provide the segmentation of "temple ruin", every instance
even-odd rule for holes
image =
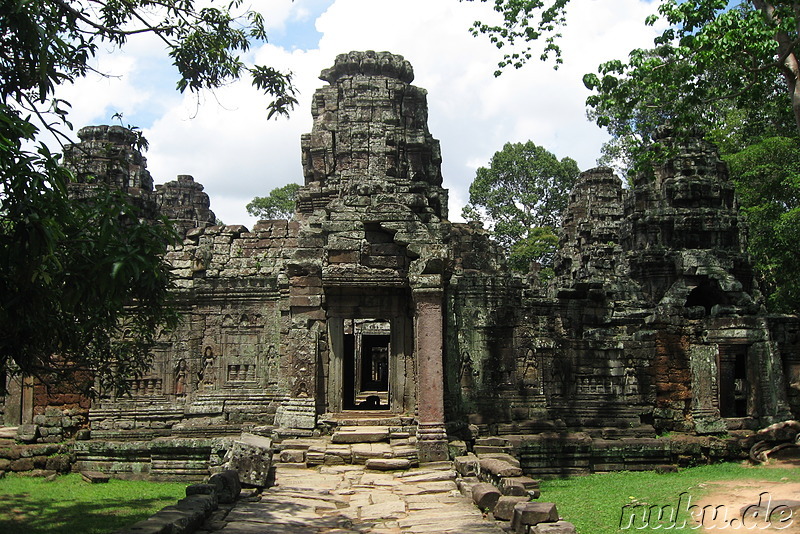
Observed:
[[[414,86],[410,62],[390,53],[353,52],[339,56],[320,76],[327,84],[312,97],[313,130],[301,138],[304,183],[292,220],[261,221],[251,229],[238,225],[217,226],[202,186],[186,175],[156,188],[130,132],[120,127],[94,126],[81,129],[79,146],[68,148],[64,157],[77,178],[73,194],[82,195],[87,175],[120,188],[177,223],[186,237],[166,254],[176,279],[183,326],[155,346],[152,370],[132,383],[132,395],[86,400],[31,394],[36,385],[13,380],[5,400],[5,424],[36,423],[41,440],[88,439],[78,458],[120,472],[146,462],[151,473],[207,474],[211,438],[248,432],[285,440],[340,432],[364,421],[387,428],[398,455],[424,462],[448,458],[448,441],[502,436],[515,448],[529,473],[580,472],[663,463],[688,452],[655,436],[667,432],[736,436],[737,432],[800,416],[800,322],[795,316],[766,315],[746,250],[746,230],[725,165],[705,141],[678,142],[665,127],[657,142],[671,146],[678,155],[624,187],[610,169],[598,168],[582,173],[563,220],[554,278],[548,283],[507,271],[502,254],[479,224],[449,222],[439,143],[428,130],[426,90]],[[162,451],[141,460],[108,444],[129,442],[161,443]],[[719,456],[735,455],[735,439],[721,442]],[[332,452],[308,451],[307,462],[322,461]]]

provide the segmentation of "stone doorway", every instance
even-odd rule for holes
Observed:
[[[357,320],[346,320],[344,325],[343,382],[343,410],[390,410],[390,387],[391,369],[390,364],[391,344],[391,322],[384,320],[361,319]]]
[[[744,345],[721,345],[719,349],[719,397],[720,415],[724,418],[738,418],[750,416],[750,382],[748,374],[748,347]]]
[[[393,290],[367,290],[357,291],[336,289],[327,292],[328,308],[327,320],[329,345],[326,369],[323,376],[327,413],[374,412],[378,415],[389,413],[397,414],[414,413],[415,405],[413,354],[413,325],[409,316],[406,291]]]

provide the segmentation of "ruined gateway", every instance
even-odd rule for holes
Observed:
[[[23,394],[26,386],[14,383],[5,401],[5,423],[38,423],[40,439],[90,438],[78,459],[109,471],[206,475],[212,438],[247,431],[283,439],[323,434],[362,421],[389,426],[396,436],[405,436],[420,461],[446,459],[449,440],[506,435],[529,473],[576,472],[645,466],[674,460],[681,454],[736,455],[736,433],[800,415],[800,324],[796,316],[766,316],[745,249],[745,231],[726,168],[713,147],[700,140],[677,147],[679,155],[625,189],[608,168],[583,172],[564,217],[555,278],[547,285],[505,270],[502,255],[478,224],[449,223],[438,141],[427,130],[426,91],[412,85],[413,67],[399,55],[351,51],[320,75],[328,83],[313,95],[313,130],[301,138],[304,179],[293,220],[261,221],[250,230],[242,226],[216,226],[204,189],[188,175],[155,188],[130,132],[120,127],[88,127],[80,130],[81,145],[67,150],[66,158],[79,180],[91,174],[122,188],[178,223],[186,239],[166,254],[176,278],[184,321],[180,329],[155,347],[155,363],[149,373],[132,383],[133,396],[86,401],[65,395]],[[667,431],[734,436],[692,447],[654,437]],[[166,444],[158,460],[152,450],[124,453],[109,444],[132,441]],[[660,142],[673,143],[665,129]],[[78,196],[84,183],[72,185]]]

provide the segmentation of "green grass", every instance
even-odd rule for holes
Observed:
[[[186,484],[112,480],[105,484],[91,484],[83,481],[79,474],[64,475],[51,482],[41,478],[10,475],[0,480],[0,533],[51,534],[98,534],[112,532],[148,517],[165,506],[173,504],[184,495]]]
[[[619,528],[623,507],[627,504],[639,504],[677,507],[681,493],[686,492],[691,498],[691,502],[695,503],[709,491],[703,484],[710,481],[743,480],[761,480],[775,482],[800,482],[800,468],[773,468],[727,463],[683,469],[679,473],[659,474],[652,472],[621,472],[541,481],[541,501],[556,503],[559,513],[564,519],[573,523],[580,534],[620,534],[652,529],[654,522],[650,522],[650,528],[637,530],[636,526],[643,526],[641,521],[628,529]],[[659,530],[698,531],[695,524],[690,519],[685,528],[668,529],[669,521]],[[687,512],[678,516],[678,526],[689,517]]]

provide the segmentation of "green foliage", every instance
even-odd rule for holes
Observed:
[[[739,201],[749,224],[749,250],[762,280],[762,284],[767,294],[768,307],[773,311],[796,313],[800,312],[800,212],[800,142],[796,139],[777,137],[766,139],[726,158],[736,185]]]
[[[263,220],[278,219],[287,219],[291,217],[295,210],[296,195],[300,187],[298,184],[291,183],[284,186],[273,189],[267,197],[255,197],[246,207],[249,214]]]
[[[509,252],[511,267],[526,272],[533,260],[547,267],[551,265],[558,241],[552,231],[560,222],[561,214],[567,204],[570,192],[580,172],[575,161],[570,158],[560,160],[547,150],[529,141],[525,143],[507,143],[500,152],[495,153],[488,168],[481,167],[477,170],[476,177],[470,187],[470,199],[462,214],[467,219],[480,219],[489,223],[496,241]]]
[[[168,304],[171,282],[168,267],[161,258],[174,233],[170,225],[140,222],[141,211],[118,192],[97,187],[91,202],[72,202],[66,195],[69,173],[58,165],[55,157],[42,145],[36,155],[21,149],[20,141],[34,137],[32,127],[12,111],[0,105],[0,186],[4,193],[0,200],[0,295],[0,366],[5,368],[13,361],[21,372],[39,376],[49,383],[57,383],[79,372],[93,370],[103,387],[125,386],[124,378],[141,372],[149,362],[148,349],[161,327],[171,328],[177,324],[177,312]]]
[[[0,0],[0,51],[0,93],[4,100],[9,97],[30,106],[36,101],[58,107],[64,102],[51,99],[55,85],[83,76],[92,69],[90,62],[100,46],[122,47],[133,36],[148,33],[157,35],[163,43],[179,74],[177,88],[182,92],[216,88],[247,74],[255,85],[273,99],[269,106],[270,114],[287,114],[296,102],[290,74],[260,66],[247,67],[239,56],[248,51],[252,40],[266,40],[263,17],[258,13],[242,9],[243,0],[234,0],[215,5],[211,2],[201,4],[191,0],[95,0],[89,3],[70,0],[54,0],[50,2],[31,2],[19,0]]]
[[[728,152],[737,151],[767,135],[796,135],[800,124],[800,91],[796,90],[800,75],[797,58],[800,16],[800,2],[777,0],[743,1],[733,7],[729,0],[660,0],[658,13],[643,22],[653,26],[660,18],[669,25],[655,40],[653,49],[634,49],[626,61],[612,60],[600,65],[597,72],[585,75],[584,84],[594,92],[587,100],[590,117],[613,135],[613,141],[605,147],[604,163],[621,163],[623,167],[646,166],[652,153],[646,150],[655,127],[669,122],[677,135],[689,135],[700,129],[712,133],[712,139],[739,142],[737,147],[723,147]],[[536,41],[543,42],[541,59],[555,57],[556,65],[560,62],[558,43],[559,30],[566,22],[565,10],[570,0],[494,0],[494,9],[504,17],[501,25],[492,25],[476,22],[472,34],[486,34],[497,47],[513,49],[500,64],[500,68],[512,66],[518,69],[533,57],[531,46]]]
[[[530,43],[541,39],[544,43],[540,56],[541,61],[553,57],[556,65],[562,64],[561,51],[557,41],[561,36],[558,29],[566,23],[565,11],[569,0],[494,0],[494,10],[503,16],[502,25],[491,25],[478,21],[474,23],[471,31],[474,36],[485,34],[498,49],[511,49],[498,64],[499,69],[495,72],[495,76],[499,76],[504,68],[511,66],[519,69],[533,57],[533,50]],[[489,0],[479,0],[484,3]]]
[[[554,274],[552,267],[554,256],[558,248],[558,238],[551,227],[534,227],[529,230],[528,235],[520,239],[510,247],[508,262],[511,269],[522,272],[527,272],[530,268],[531,264],[535,262],[544,266],[540,273],[540,279],[550,279]]]
[[[797,135],[797,121],[786,91],[787,73],[780,62],[775,60],[780,45],[775,36],[776,25],[751,3],[745,2],[735,9],[729,9],[726,0],[700,0],[678,3],[672,0],[663,0],[659,9],[661,16],[671,25],[655,41],[656,48],[632,50],[627,62],[615,60],[600,65],[597,74],[584,75],[584,84],[596,93],[588,97],[589,115],[599,125],[608,129],[614,140],[604,148],[606,162],[621,159],[623,166],[647,166],[650,153],[647,149],[655,128],[668,122],[678,135],[691,135],[700,130],[708,132],[710,139],[723,142],[725,151],[737,151],[767,135]]]
[[[58,158],[38,142],[39,124],[61,139],[68,138],[59,129],[72,126],[67,120],[69,103],[54,97],[55,87],[88,74],[98,48],[122,47],[135,35],[149,33],[161,39],[179,74],[177,85],[179,91],[213,89],[245,75],[271,98],[268,115],[286,114],[296,102],[291,76],[267,67],[245,65],[241,58],[253,41],[266,39],[262,15],[243,9],[241,0],[218,4],[188,0],[54,0],[47,2],[0,0],[0,229],[0,370],[33,374],[50,384],[70,383],[87,388],[98,382],[101,390],[126,388],[126,378],[135,377],[149,365],[148,349],[163,328],[175,327],[178,316],[169,301],[170,276],[162,255],[174,234],[168,224],[153,224],[121,194],[96,186],[93,198],[76,203],[68,198],[69,173],[60,167]],[[140,136],[137,144],[143,148],[147,142]]]
[[[619,528],[623,505],[643,504],[663,506],[670,505],[676,507],[680,494],[686,492],[692,499],[690,504],[695,504],[714,487],[706,483],[714,481],[732,481],[739,482],[754,480],[775,482],[784,481],[800,481],[800,469],[779,469],[763,466],[751,467],[743,464],[727,463],[688,468],[676,473],[658,474],[654,472],[620,472],[541,481],[542,499],[556,503],[560,514],[565,520],[574,523],[577,531],[595,534],[618,534],[637,530]],[[739,509],[728,511],[730,517],[739,517]],[[686,530],[691,530],[694,525],[689,519]],[[654,531],[659,525],[651,525]],[[682,515],[680,520],[689,518]],[[669,525],[661,525],[662,530]]]
[[[101,534],[116,531],[148,517],[167,505],[171,505],[184,496],[186,484],[174,483],[158,483],[142,481],[125,481],[113,479],[106,484],[92,484],[84,482],[78,473],[60,476],[51,482],[39,477],[24,477],[11,474],[0,480],[0,531],[10,533],[45,534]]]

